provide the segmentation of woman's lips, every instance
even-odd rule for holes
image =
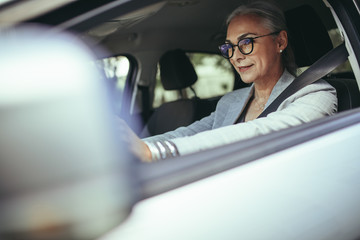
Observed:
[[[253,65],[250,65],[246,66],[240,66],[238,67],[239,71],[240,72],[244,72],[250,69]]]

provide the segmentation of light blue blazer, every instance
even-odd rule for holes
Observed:
[[[180,155],[186,154],[230,143],[244,139],[257,136],[300,124],[331,115],[337,112],[337,103],[336,90],[324,80],[320,80],[315,83],[307,86],[303,88],[288,98],[278,107],[277,111],[271,113],[266,117],[257,119],[243,123],[234,124],[240,115],[253,94],[254,88],[253,86],[234,91],[225,95],[220,99],[214,112],[210,115],[186,127],[181,127],[173,131],[163,134],[143,139],[145,142],[163,140],[171,140],[178,148]],[[295,78],[290,73],[285,70],[283,74],[274,87],[266,104],[265,109]]]

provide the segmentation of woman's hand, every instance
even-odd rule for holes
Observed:
[[[128,149],[143,162],[151,162],[152,156],[151,157],[151,152],[146,144],[131,130],[123,119],[117,118],[116,120],[117,128],[122,139],[124,143],[128,144]]]

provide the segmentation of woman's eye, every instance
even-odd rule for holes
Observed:
[[[239,45],[246,45],[250,44],[252,40],[249,38],[245,39],[243,39],[241,40]]]

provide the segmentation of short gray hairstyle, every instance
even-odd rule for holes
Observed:
[[[259,17],[263,20],[262,22],[263,26],[271,32],[275,32],[283,30],[288,31],[283,11],[273,2],[268,0],[255,0],[253,1],[249,1],[241,5],[232,12],[228,17],[226,22],[228,26],[233,18],[239,16],[251,14]],[[287,48],[283,51],[282,56],[282,62],[284,66],[291,74],[295,76],[297,71],[297,67],[295,61],[294,54],[289,42]]]

